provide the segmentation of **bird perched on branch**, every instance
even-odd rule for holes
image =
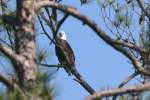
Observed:
[[[66,35],[64,31],[61,31],[58,35],[55,40],[56,40],[55,50],[56,54],[57,57],[61,66],[63,66],[63,67],[68,74],[70,75],[75,74],[79,76],[80,76],[75,67],[75,58],[74,53],[71,47],[67,41],[67,39]]]

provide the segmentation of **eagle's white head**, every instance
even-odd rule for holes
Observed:
[[[65,40],[67,39],[66,35],[64,31],[60,31],[59,35],[58,35],[60,39]]]

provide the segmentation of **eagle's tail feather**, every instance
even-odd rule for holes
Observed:
[[[70,77],[72,74],[71,70],[67,68],[69,67],[65,66],[64,67],[65,71],[67,72]]]
[[[79,72],[78,71],[74,65],[71,70],[71,73],[77,77],[79,80],[81,77],[81,76]]]
[[[66,66],[64,66],[65,71],[67,72],[69,76],[74,75],[78,78],[81,78],[81,76],[79,72],[78,71],[75,66],[70,67]]]

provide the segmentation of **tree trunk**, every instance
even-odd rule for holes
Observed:
[[[36,79],[36,74],[37,70],[35,60],[36,55],[35,50],[35,39],[36,35],[34,29],[34,18],[35,14],[34,9],[34,0],[17,0],[17,25],[18,25],[16,29],[15,37],[16,53],[23,57],[22,58],[21,60],[24,62],[20,64],[16,63],[15,65],[17,74],[18,74],[19,82],[20,82],[22,86],[28,87],[32,87],[33,86],[32,84]]]

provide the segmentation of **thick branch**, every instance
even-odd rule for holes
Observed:
[[[79,12],[79,11],[74,8],[70,6],[63,5],[55,2],[47,1],[43,1],[41,2],[36,4],[36,10],[37,10],[45,6],[49,6],[50,7],[61,10],[61,11],[71,15],[78,19],[89,26],[94,32],[108,44],[118,51],[125,55],[125,56],[131,60],[136,70],[141,73],[149,76],[150,74],[149,72],[142,67],[141,63],[136,60],[137,59],[133,57],[135,56],[132,56],[130,52],[128,52],[125,48],[124,50],[123,46],[131,48],[129,47],[131,47],[135,49],[136,50],[140,50],[139,48],[131,44],[123,42],[124,41],[117,41],[108,36],[103,30],[99,28],[95,22],[91,20],[87,17]]]
[[[113,43],[117,45],[121,45],[121,46],[129,48],[134,50],[140,52],[148,54],[150,54],[150,52],[146,50],[143,48],[141,48],[131,43],[123,41],[124,40],[112,40],[112,44]]]
[[[150,90],[150,84],[145,84],[141,85],[136,85],[123,88],[112,89],[110,90],[100,91],[95,93],[91,96],[87,97],[86,100],[94,100],[97,99],[95,98],[102,99],[102,97],[110,96],[122,94],[133,92],[140,92],[148,90]]]
[[[12,82],[4,76],[1,74],[0,75],[0,81],[6,85],[9,89],[13,89],[13,85],[14,86]]]
[[[77,70],[75,70],[77,71],[73,73],[76,78],[77,79],[73,79],[80,84],[84,89],[88,91],[91,95],[95,93],[95,91],[83,78],[82,76],[81,78],[81,76]],[[77,73],[79,74],[74,74]],[[79,77],[79,75],[80,75],[80,76]]]
[[[0,52],[1,52],[7,56],[10,60],[20,63],[22,63],[22,58],[14,52],[13,53],[12,49],[1,44],[0,45]]]

